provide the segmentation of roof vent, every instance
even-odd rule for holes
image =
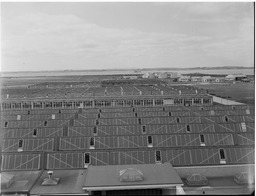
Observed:
[[[42,184],[44,186],[53,186],[58,184],[59,180],[59,178],[52,178],[53,171],[49,171],[47,172],[48,174],[48,178],[45,178]]]
[[[240,173],[235,175],[234,180],[239,184],[253,184],[254,182],[254,178],[253,174],[251,175],[250,176],[248,172],[242,172]]]
[[[246,109],[246,114],[250,114],[250,109]]]
[[[190,186],[204,186],[208,185],[208,179],[204,176],[200,174],[193,174],[185,178],[185,180],[189,187]]]
[[[121,170],[120,173],[120,181],[123,182],[129,182],[142,181],[143,179],[143,174],[141,170],[136,169],[132,168],[128,168],[128,169]]]
[[[2,189],[6,189],[9,188],[12,183],[13,183],[14,179],[14,175],[9,174],[5,173],[2,173],[1,176],[1,187]]]

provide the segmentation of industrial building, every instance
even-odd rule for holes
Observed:
[[[242,80],[247,78],[247,76],[243,74],[232,74],[228,75],[224,78],[227,80],[238,81],[242,81]]]
[[[209,191],[233,193],[235,189],[237,193],[250,194],[254,189],[255,140],[255,111],[253,105],[216,105],[206,91],[187,86],[168,86],[158,79],[131,79],[129,80],[105,80],[98,82],[76,83],[38,83],[27,88],[3,88],[1,95],[1,165],[2,177],[1,186],[3,195],[17,194],[28,195],[124,195],[140,194],[144,195],[189,194],[195,191],[199,192],[199,187],[210,186],[215,190],[203,190],[202,194]]]
[[[179,77],[178,81],[181,82],[187,82],[191,81],[191,77],[189,76],[183,76]]]

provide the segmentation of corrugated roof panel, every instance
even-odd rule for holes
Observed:
[[[23,154],[3,154],[3,163],[1,166],[1,170],[37,170],[40,168],[40,164],[41,154],[35,154],[31,153],[29,154],[25,153],[21,153]]]
[[[91,136],[92,134],[93,127],[81,126],[83,127],[68,127],[68,136]]]
[[[227,160],[227,164],[231,163],[240,164],[242,163],[245,164],[251,163],[252,164],[254,163],[254,159],[255,151],[254,147],[246,147],[242,148],[234,148],[235,152],[237,156],[237,159],[233,160],[235,162],[230,162],[232,161],[231,156],[232,154],[230,153],[231,149],[232,148],[226,148],[226,154]]]
[[[19,147],[18,148],[19,139],[5,139],[7,140],[2,140],[1,143],[2,143],[1,148],[2,152],[17,152]]]
[[[19,114],[22,115],[22,120],[33,120],[48,119],[50,115],[54,114],[56,115],[56,119],[64,119],[72,117],[76,111],[77,110],[73,110],[69,111],[71,113],[64,113],[68,111],[68,110],[58,113],[58,110],[47,110],[48,112],[36,114]],[[191,109],[189,110],[185,108],[181,111],[171,111],[171,115],[174,116],[212,116],[209,109],[209,111],[203,110],[195,110]],[[244,115],[246,114],[245,110],[241,110],[237,109],[235,110],[229,109],[231,110],[213,110],[215,114],[214,113],[215,116],[226,115],[230,116],[239,115]],[[127,113],[128,112],[119,112],[115,111],[117,112],[106,112],[100,115],[104,118],[127,117],[133,117],[134,115],[132,111]],[[154,116],[169,116],[169,112],[167,110],[166,112],[162,111],[140,111],[138,112],[137,112],[139,117]],[[97,115],[97,113],[87,112],[88,113],[79,114],[79,118],[95,118]],[[17,120],[17,114],[13,115],[6,115],[1,119],[10,120]],[[149,109],[151,108],[147,108],[147,110]],[[154,110],[153,106],[152,109]],[[94,111],[98,112],[97,110]],[[254,110],[251,111],[254,112]]]
[[[40,127],[60,127],[58,126],[63,125],[69,121],[65,120],[50,120],[46,119],[48,120],[38,120],[22,121],[9,121],[8,126],[8,128],[29,128],[29,127],[33,128],[38,127],[36,128]],[[47,121],[47,125],[45,126],[45,121]]]
[[[6,139],[11,138],[33,138],[33,132],[34,128],[8,128],[10,129],[5,129],[1,135],[1,137]],[[59,128],[36,128],[37,130],[37,137],[51,137],[62,136],[62,127],[57,127]]]
[[[54,140],[53,138],[41,138],[39,139],[23,139],[23,151],[51,151],[53,150]],[[19,140],[21,139],[5,139],[3,140],[2,141],[2,152],[17,152],[19,148]]]
[[[99,113],[81,113],[83,114],[78,114],[78,118],[81,119],[93,118],[97,118],[98,114]]]
[[[251,131],[254,132],[255,130],[255,123],[251,122],[247,122],[246,125],[247,131]]]
[[[71,153],[52,153],[48,154],[47,167],[47,169],[51,169],[70,168],[83,168],[83,154],[81,153],[77,153],[73,152]]]
[[[255,135],[252,131],[251,133],[238,133],[237,135],[238,137],[238,141],[239,145],[254,145],[255,143],[255,139],[254,141]]]
[[[95,120],[93,119],[75,119],[74,122],[74,126],[91,126],[95,125]]]
[[[133,112],[133,108],[126,107],[124,108],[102,108],[102,113],[115,112]]]

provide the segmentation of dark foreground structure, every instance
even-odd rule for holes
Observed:
[[[187,194],[251,194],[254,190],[254,168],[255,158],[254,141],[255,113],[254,106],[246,105],[215,105],[211,96],[207,95],[206,91],[184,86],[169,87],[159,80],[140,80],[127,82],[113,81],[74,83],[43,83],[29,86],[25,88],[8,88],[2,89],[1,112],[1,189],[3,195],[17,194],[28,195],[159,195]]]

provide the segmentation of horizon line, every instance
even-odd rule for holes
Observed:
[[[231,68],[238,68],[245,69],[243,68],[253,69],[256,67],[252,66],[253,67],[245,66],[215,66],[213,67],[186,67],[182,68],[174,67],[167,67],[143,68],[119,68],[95,69],[66,69],[46,70],[28,71],[0,71],[0,73],[7,73],[24,72],[49,72],[54,71],[52,72],[65,71],[67,72],[72,71],[108,71],[128,70],[134,70],[132,71],[141,70],[146,70],[163,69],[172,69],[176,70],[193,69],[212,69],[216,68],[220,69]]]

